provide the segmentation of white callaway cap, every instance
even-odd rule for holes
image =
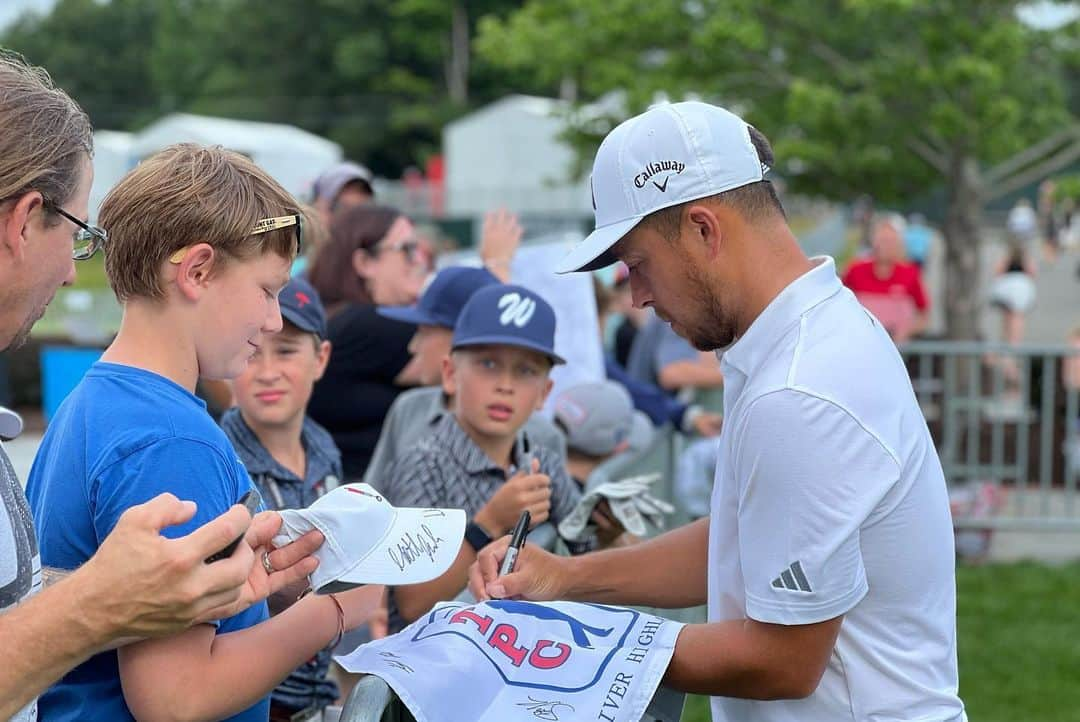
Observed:
[[[397,585],[414,584],[434,579],[444,573],[457,557],[464,536],[465,514],[462,509],[398,508],[391,506],[380,493],[367,484],[355,483],[338,487],[321,497],[306,509],[281,511],[282,527],[273,541],[276,546],[281,546],[316,528],[325,536],[325,542],[315,554],[320,566],[310,575],[311,586],[318,593],[342,591],[368,583]]]
[[[700,102],[681,102],[658,105],[620,124],[608,134],[598,149],[593,168],[591,183],[596,228],[585,240],[571,251],[557,269],[559,273],[596,270],[616,262],[609,250],[647,215],[663,208],[710,196],[763,180],[768,168],[762,164],[750,138],[749,125],[737,116],[720,107]]]

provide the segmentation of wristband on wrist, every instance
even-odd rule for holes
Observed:
[[[327,646],[328,649],[333,649],[339,644],[343,637],[344,633],[345,616],[343,607],[334,592],[324,595],[329,597],[336,607],[337,615],[337,630],[334,638]],[[310,594],[314,593],[312,588],[308,586],[297,598],[297,603]]]
[[[342,640],[344,633],[344,610],[337,597],[333,592],[326,595],[332,600],[337,610],[337,631],[335,636],[328,646],[329,650],[335,648]]]
[[[466,542],[478,552],[493,541],[492,537],[481,527],[474,522],[470,522],[466,525],[464,536]]]

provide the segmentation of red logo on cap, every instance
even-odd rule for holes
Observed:
[[[311,303],[311,299],[305,293],[301,291],[296,291],[295,296],[301,308],[310,303]]]
[[[367,496],[376,499],[376,501],[381,502],[383,501],[383,498],[379,495],[372,494],[368,492],[356,488],[350,487],[346,487],[347,491],[360,495]]]

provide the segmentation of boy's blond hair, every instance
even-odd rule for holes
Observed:
[[[244,260],[272,251],[287,260],[297,254],[295,225],[255,235],[251,234],[258,220],[304,213],[299,203],[262,169],[241,154],[216,146],[206,147],[184,142],[167,148],[141,162],[110,191],[100,208],[99,223],[108,231],[109,241],[105,251],[105,268],[115,294],[121,302],[136,298],[160,299],[164,294],[160,281],[161,267],[175,252],[200,242],[214,247],[220,261],[215,260],[215,270],[230,259]]]

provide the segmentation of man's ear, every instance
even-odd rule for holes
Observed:
[[[710,259],[714,258],[719,254],[723,237],[722,229],[723,225],[721,217],[727,210],[721,211],[709,205],[699,203],[691,205],[687,212],[687,217],[692,229],[692,238],[700,242],[703,246]]]
[[[455,365],[455,360],[451,353],[443,358],[442,365],[442,387],[445,394],[452,397],[456,396],[457,390],[457,371]]]
[[[24,260],[27,248],[31,240],[29,236],[33,231],[31,224],[31,218],[36,210],[39,214],[43,212],[44,200],[40,192],[32,191],[25,194],[17,199],[11,206],[9,212],[0,219],[0,251],[16,261]]]
[[[213,247],[205,243],[199,243],[188,248],[182,260],[177,264],[168,263],[176,268],[175,283],[182,296],[193,301],[198,300],[207,287],[216,261],[220,261]]]

